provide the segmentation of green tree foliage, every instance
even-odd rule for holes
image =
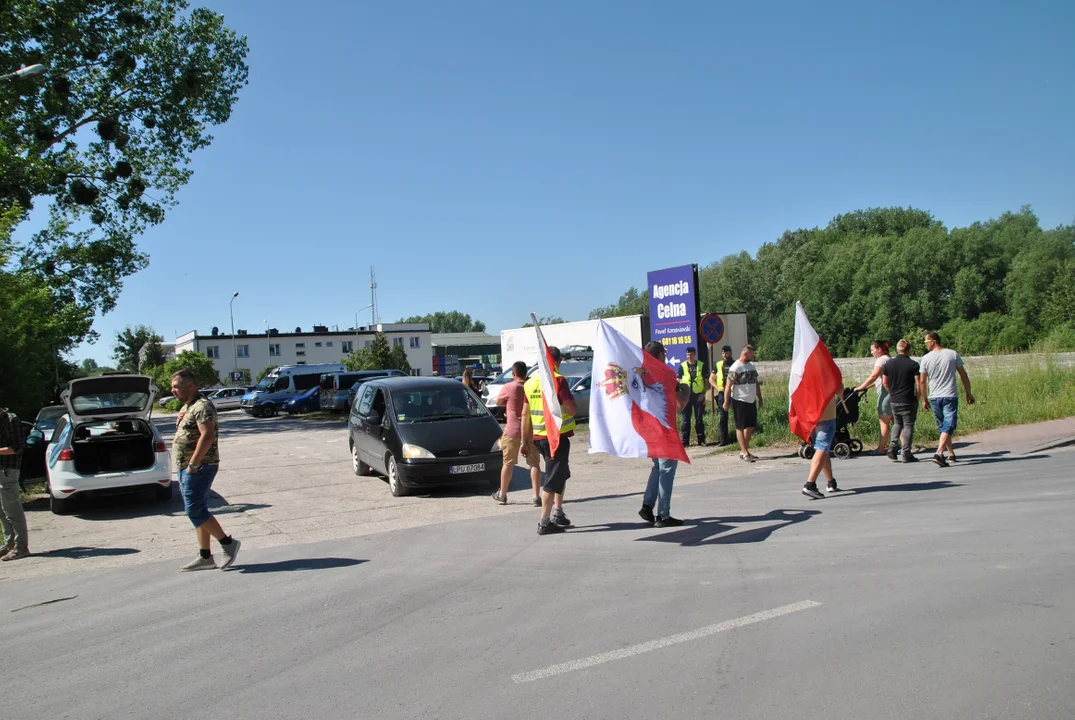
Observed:
[[[98,363],[92,358],[85,358],[80,365],[81,370],[88,376],[94,374],[98,369]]]
[[[457,311],[437,311],[437,312],[421,316],[413,316],[399,319],[400,323],[428,323],[433,333],[485,332],[486,326],[483,322],[476,320],[472,321],[471,316]]]
[[[165,357],[161,344],[164,339],[150,327],[143,325],[128,326],[116,333],[112,356],[116,363],[117,369],[128,372],[138,372],[140,368],[163,366]]]
[[[370,348],[358,348],[346,356],[343,361],[348,371],[358,371],[384,369],[377,365]]]
[[[0,66],[7,68],[33,63],[46,64],[47,74],[0,86],[0,206],[16,205],[28,211],[43,199],[48,212],[48,224],[21,246],[22,266],[40,277],[54,295],[102,313],[113,309],[125,277],[144,267],[148,258],[135,247],[135,240],[148,226],[158,224],[192,174],[188,166],[192,153],[211,144],[208,128],[228,121],[239,90],[247,83],[247,42],[224,25],[222,16],[203,8],[190,9],[187,0],[9,0],[0,14]]]
[[[392,359],[390,346],[386,337],[383,332],[377,332],[374,336],[371,344],[370,351],[376,369],[384,369],[389,368]]]
[[[589,319],[597,319],[630,315],[639,315],[648,314],[649,303],[648,298],[648,291],[639,292],[636,287],[632,287],[623,294],[617,302],[604,307],[596,308],[590,312]]]
[[[269,365],[260,371],[257,376],[256,382],[260,382],[267,374],[278,367],[277,365]]]
[[[402,371],[407,374],[411,374],[411,368],[406,351],[401,343],[392,347],[390,354],[389,362],[386,369],[397,369]]]
[[[212,361],[203,354],[188,350],[182,352],[176,357],[159,366],[147,368],[143,368],[143,373],[149,375],[162,394],[169,394],[171,386],[171,376],[176,372],[183,369],[189,369],[194,373],[196,381],[199,387],[205,387],[218,384],[220,380]]]
[[[788,359],[792,351],[795,301],[801,299],[816,329],[835,355],[866,355],[871,340],[909,338],[920,352],[921,336],[928,330],[938,330],[947,345],[967,354],[1027,349],[1040,339],[1054,335],[1053,346],[1062,346],[1072,334],[1067,328],[1075,323],[1075,226],[1043,231],[1036,216],[1026,206],[1018,212],[950,231],[927,212],[911,208],[875,208],[837,216],[825,227],[785,232],[776,242],[764,244],[753,257],[742,251],[699,270],[701,310],[748,313],[748,333],[762,359]],[[590,316],[603,316],[618,306],[596,309]],[[622,307],[639,296],[626,293],[618,305]]]
[[[538,316],[538,323],[541,325],[545,325],[560,324],[566,322],[562,317],[556,316]],[[520,327],[532,327],[534,323],[530,322],[527,322]]]

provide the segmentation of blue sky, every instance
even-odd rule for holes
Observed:
[[[254,332],[325,324],[351,327],[357,309],[369,303],[369,265],[376,265],[381,321],[454,308],[484,321],[492,332],[524,323],[530,311],[578,320],[632,286],[644,287],[647,270],[694,262],[702,265],[775,239],[785,230],[826,224],[835,214],[873,206],[916,206],[954,228],[1031,204],[1047,228],[1075,221],[1075,45],[1075,2],[642,2],[635,0],[292,2],[269,0],[204,0],[250,41],[250,83],[211,148],[194,156],[195,175],[166,221],[141,239],[152,265],[127,281],[116,310],[96,322],[101,341],[77,348],[72,357],[108,360],[115,331],[129,324],[149,324],[163,335],[228,326],[228,301],[235,290],[235,326]]]

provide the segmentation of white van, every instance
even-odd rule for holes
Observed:
[[[327,373],[342,373],[347,369],[343,363],[325,363],[321,364],[281,366],[270,371],[258,384],[252,392],[244,395],[240,406],[242,410],[256,417],[270,417],[276,415],[283,402],[296,395],[312,388],[319,387],[321,376]]]

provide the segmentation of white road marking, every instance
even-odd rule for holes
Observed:
[[[570,672],[584,669],[616,660],[623,659],[674,645],[699,639],[712,635],[822,605],[808,599],[800,602],[710,625],[687,632],[677,634],[616,650],[523,673],[512,675],[513,682],[520,684],[539,680]]]

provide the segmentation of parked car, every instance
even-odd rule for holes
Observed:
[[[66,414],[67,410],[63,405],[54,405],[44,407],[39,411],[34,421],[33,426],[40,430],[46,443],[51,441],[53,433],[60,419]]]
[[[44,432],[34,424],[24,421],[20,421],[25,445],[19,467],[20,471],[19,478],[20,485],[45,477],[45,458],[47,443]]]
[[[361,476],[376,472],[386,476],[391,493],[398,498],[417,488],[480,481],[498,485],[503,456],[498,445],[502,432],[499,425],[474,394],[452,379],[434,377],[393,377],[368,381],[363,386],[349,416],[348,433],[354,473]]]
[[[569,386],[576,403],[577,408],[575,416],[576,419],[587,419],[589,414],[590,402],[590,394],[592,373],[588,373],[581,377],[567,377]]]
[[[174,490],[173,473],[170,455],[161,435],[148,418],[156,390],[148,376],[128,374],[75,379],[60,396],[67,410],[67,422],[62,422],[48,448],[46,461],[47,487],[52,513],[68,514],[79,497],[92,494],[106,495],[133,492],[151,488],[159,501],[171,499]]]
[[[218,411],[224,410],[239,409],[243,396],[248,392],[245,387],[226,387],[214,391],[206,397]]]
[[[496,400],[502,387],[513,380],[513,373],[510,368],[494,379],[487,381],[482,393],[482,398],[488,410],[499,419],[504,419],[504,409],[496,405]],[[588,360],[562,360],[559,372],[566,377],[580,378],[592,371],[592,359]],[[528,378],[538,369],[536,364],[528,368]],[[587,415],[588,413],[588,398],[587,400]]]
[[[305,413],[320,409],[320,387],[313,387],[285,401],[282,409],[289,414],[294,414]]]
[[[407,377],[407,375],[398,369],[390,369],[388,370],[366,371],[359,371],[360,379],[352,384],[349,390],[346,410],[350,410],[354,406],[354,401],[358,391],[365,382],[374,379],[388,377]]]

